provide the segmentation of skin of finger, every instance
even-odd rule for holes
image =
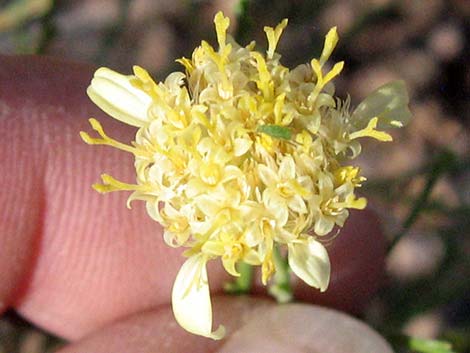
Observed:
[[[169,301],[172,282],[183,260],[178,250],[168,248],[161,240],[161,228],[147,216],[142,204],[136,203],[131,211],[125,209],[126,193],[99,195],[89,187],[104,171],[123,181],[133,182],[133,161],[131,156],[108,147],[88,146],[79,139],[78,131],[91,131],[86,121],[89,116],[97,117],[110,135],[123,142],[132,141],[134,130],[104,116],[89,101],[84,93],[94,70],[87,66],[34,57],[0,57],[0,130],[5,137],[0,142],[0,155],[10,168],[6,169],[5,184],[16,195],[3,191],[0,195],[0,201],[10,202],[8,217],[0,214],[1,236],[9,240],[10,246],[0,248],[0,260],[5,273],[19,272],[6,278],[0,277],[0,301],[14,306],[26,317],[57,335],[72,339],[76,339],[116,319],[136,312],[148,310]],[[215,264],[209,271],[212,291],[219,292],[226,278],[219,265]],[[354,268],[354,261],[360,261],[376,249],[365,240],[361,257],[354,257],[352,262],[347,261],[352,252],[344,252],[344,264]],[[364,231],[357,236],[371,239],[378,235],[364,217]],[[370,266],[381,268],[384,259],[371,253],[367,258]],[[369,284],[370,293],[376,288],[375,282],[367,278],[361,281]],[[306,294],[314,292],[310,287],[298,291],[298,295]],[[341,235],[347,238],[349,225]],[[348,285],[337,282],[339,287]]]
[[[29,269],[33,267],[33,260],[37,247],[34,235],[40,231],[41,223],[41,205],[42,199],[35,194],[43,187],[33,173],[26,173],[24,169],[33,168],[39,177],[44,170],[40,167],[41,161],[30,156],[25,156],[19,145],[6,149],[3,144],[0,150],[0,159],[2,167],[0,178],[0,199],[3,206],[0,215],[0,313],[5,310],[12,299],[24,284],[23,279],[29,275]],[[11,122],[1,121],[4,108],[0,99],[0,131],[13,131],[13,136],[17,135],[17,131],[15,131],[9,126]],[[2,140],[7,144],[11,135],[5,138],[2,132]],[[13,191],[18,189],[22,190],[21,194]],[[9,172],[4,174],[3,170]]]
[[[244,297],[215,297],[214,308],[217,316],[215,327],[222,323],[227,328],[227,335],[223,340],[217,341],[189,334],[173,323],[171,311],[168,307],[135,315],[115,324],[109,326],[80,341],[65,348],[57,353],[71,353],[92,352],[96,353],[133,352],[145,353],[158,352],[174,353],[178,352],[205,353],[211,352],[228,353],[257,353],[262,352],[285,353],[378,353],[393,353],[385,340],[363,323],[343,313],[322,307],[305,304],[278,305],[265,299]]]
[[[2,138],[0,140],[0,160],[1,164],[0,183],[0,200],[3,207],[0,216],[0,313],[7,308],[13,299],[22,289],[26,284],[26,280],[34,266],[34,259],[37,253],[38,243],[36,235],[41,232],[42,224],[42,209],[44,199],[40,196],[44,191],[43,183],[45,159],[43,145],[37,135],[37,130],[22,128],[17,122],[17,106],[23,102],[23,89],[15,90],[15,96],[10,96],[10,88],[17,83],[14,78],[16,73],[8,70],[15,65],[5,65],[5,59],[0,56],[0,130]]]

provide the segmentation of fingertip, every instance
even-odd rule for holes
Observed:
[[[217,318],[216,326],[220,322],[227,326],[228,335],[220,341],[216,341],[187,333],[175,324],[170,308],[164,306],[158,310],[136,315],[119,323],[113,324],[79,342],[65,348],[57,353],[96,353],[137,352],[141,353],[160,352],[170,353],[177,352],[206,353],[210,352],[231,353],[287,352],[292,353],[312,352],[349,353],[393,353],[383,338],[365,324],[343,313],[333,310],[307,304],[296,304],[278,305],[264,299],[245,297],[215,297],[214,302],[214,311]]]

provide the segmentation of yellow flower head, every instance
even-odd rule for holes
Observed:
[[[132,190],[129,202],[136,199],[145,201],[149,215],[164,226],[164,242],[173,247],[185,247],[187,259],[176,278],[172,294],[172,300],[175,317],[182,327],[193,333],[214,338],[223,337],[223,326],[212,332],[212,316],[206,265],[209,260],[220,258],[225,269],[233,276],[238,276],[237,265],[241,261],[262,267],[262,280],[265,284],[276,270],[273,260],[273,248],[276,244],[287,247],[289,264],[295,274],[310,285],[324,291],[328,285],[330,274],[330,263],[321,239],[336,226],[343,226],[350,208],[364,209],[366,199],[356,197],[355,190],[365,179],[349,161],[360,153],[360,138],[371,137],[381,141],[391,141],[391,135],[378,129],[403,126],[410,118],[407,93],[403,81],[393,82],[381,87],[364,101],[351,114],[348,101],[342,102],[333,96],[334,87],[331,81],[342,71],[343,62],[336,63],[328,70],[325,65],[338,41],[336,27],[328,32],[321,57],[291,70],[282,65],[275,48],[288,21],[284,20],[275,28],[265,27],[268,43],[266,54],[254,51],[254,43],[242,48],[227,33],[229,19],[219,12],[214,19],[218,41],[217,50],[204,41],[194,51],[191,59],[183,58],[178,60],[184,67],[184,72],[173,72],[162,82],[156,83],[144,69],[135,66],[133,75],[125,76],[106,68],[97,70],[87,92],[91,99],[102,109],[116,119],[138,128],[134,143],[130,146],[119,142],[106,135],[98,122],[90,118],[91,127],[101,136],[94,139],[84,132],[80,134],[86,143],[111,145],[135,155],[136,184],[123,183],[107,175],[102,176],[103,184],[93,186],[99,191]]]

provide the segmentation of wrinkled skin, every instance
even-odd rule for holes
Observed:
[[[192,352],[234,351],[234,346],[245,352],[269,350],[279,332],[294,327],[300,319],[305,329],[294,330],[287,341],[275,345],[279,351],[302,352],[343,352],[348,349],[338,337],[348,337],[348,348],[354,340],[356,352],[386,352],[382,340],[366,327],[362,334],[352,334],[348,316],[340,315],[334,319],[325,319],[325,310],[309,304],[280,307],[260,297],[234,298],[219,297],[214,300],[215,326],[224,323],[230,332],[227,340],[217,342],[191,335],[179,328],[173,319],[169,303],[172,283],[182,262],[181,251],[169,248],[163,242],[160,227],[147,216],[143,204],[135,202],[131,211],[124,207],[128,194],[118,193],[101,196],[90,188],[91,184],[98,181],[101,173],[105,172],[132,183],[134,172],[132,156],[111,148],[85,145],[77,134],[81,130],[90,131],[87,119],[93,117],[100,119],[109,135],[127,143],[133,139],[134,129],[105,116],[88,100],[85,91],[95,68],[86,65],[63,62],[47,57],[0,57],[0,158],[2,169],[0,176],[0,203],[3,207],[0,217],[0,313],[12,307],[28,320],[49,331],[74,342],[62,352],[186,352],[188,346]],[[332,279],[329,290],[322,294],[298,281],[294,281],[296,297],[308,303],[318,303],[349,311],[359,311],[378,287],[383,270],[384,242],[376,217],[367,211],[352,214],[341,234],[329,249],[332,263]],[[211,291],[219,294],[227,277],[219,264],[212,263],[209,271]],[[279,316],[275,329],[269,331],[269,321],[259,335],[246,328],[261,314]],[[265,289],[257,287],[254,292],[261,294]],[[325,347],[325,336],[330,338]]]

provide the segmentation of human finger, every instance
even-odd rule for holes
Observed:
[[[278,305],[264,299],[244,297],[216,297],[214,301],[216,319],[227,326],[227,337],[219,341],[215,341],[189,334],[176,325],[169,324],[172,320],[171,309],[166,306],[154,311],[138,314],[104,328],[90,336],[65,348],[58,353],[72,353],[90,352],[99,353],[132,352],[148,353],[157,351],[168,353],[178,352],[207,353],[213,352],[226,353],[257,353],[261,352],[288,353],[318,352],[339,353],[393,353],[385,340],[363,323],[343,313],[322,307],[306,304],[296,304]]]

